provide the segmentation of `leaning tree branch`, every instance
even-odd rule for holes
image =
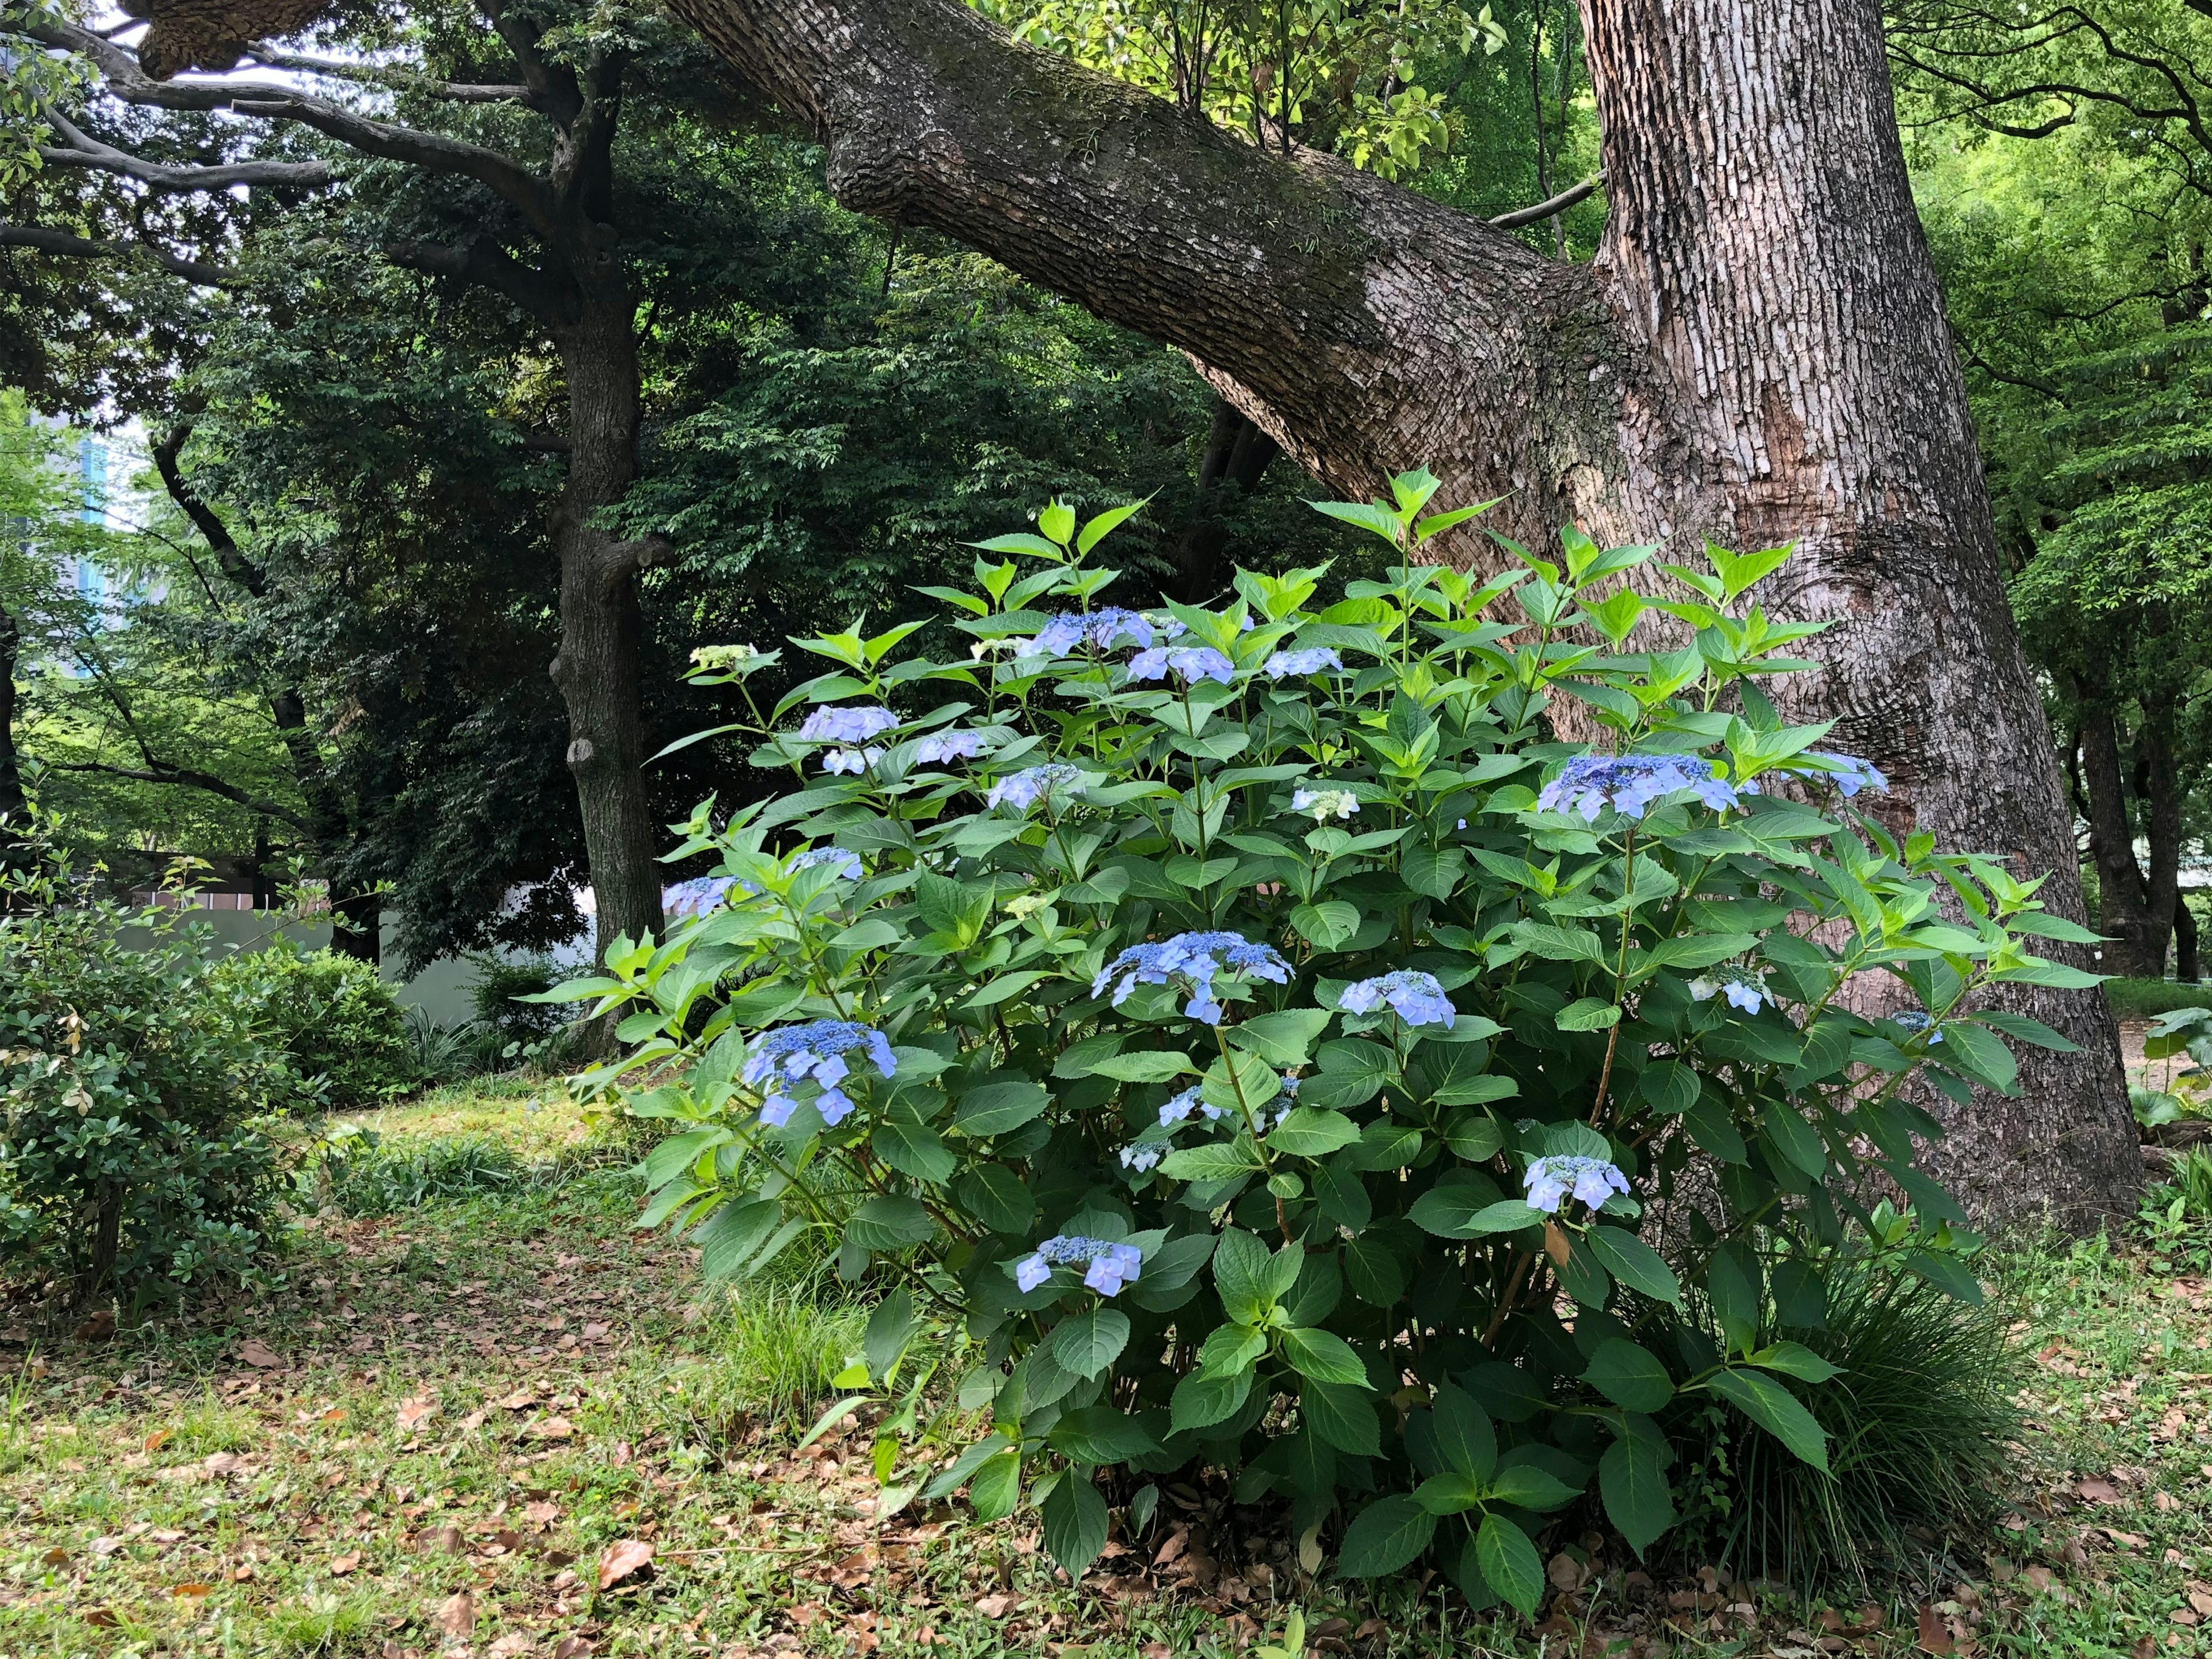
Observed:
[[[194,788],[219,796],[250,811],[272,817],[311,836],[314,830],[302,814],[208,773],[157,762],[143,769],[123,767],[105,762],[43,762],[44,769],[102,775],[134,781]]]
[[[1486,222],[1493,229],[1511,230],[1552,218],[1586,199],[1603,185],[1605,174],[1601,172],[1536,204],[1491,218]]]
[[[570,289],[556,276],[520,263],[489,236],[480,235],[459,246],[420,240],[399,240],[384,244],[381,252],[392,263],[428,274],[487,286],[508,297],[542,323],[551,325],[568,320],[572,308]]]
[[[148,244],[91,239],[50,228],[0,223],[0,247],[21,247],[61,257],[94,259],[143,258],[169,273],[200,286],[226,288],[242,286],[244,278],[234,270],[199,261],[182,258]]]
[[[824,143],[831,191],[845,206],[895,223],[925,226],[964,242],[1099,315],[1185,349],[1299,461],[1346,488],[1372,489],[1376,471],[1346,472],[1347,453],[1407,454],[1419,433],[1382,429],[1434,404],[1443,385],[1500,412],[1524,401],[1534,364],[1562,359],[1550,331],[1570,308],[1595,331],[1611,327],[1589,274],[1553,263],[1510,235],[1314,149],[1269,154],[1165,100],[1012,40],[1003,29],[957,0],[673,0],[722,58]],[[1392,314],[1410,294],[1437,308],[1438,329],[1408,330]]]
[[[154,163],[93,138],[50,105],[42,112],[53,131],[66,142],[64,146],[40,146],[40,157],[50,164],[92,169],[144,182],[163,191],[222,190],[238,185],[317,186],[328,183],[334,175],[326,162],[253,161],[201,166],[175,166]]]
[[[20,33],[46,45],[81,54],[99,67],[109,94],[133,106],[199,112],[228,112],[307,125],[366,155],[475,179],[517,207],[543,234],[556,233],[560,210],[546,181],[502,154],[477,144],[374,119],[337,104],[279,84],[223,77],[167,82],[152,79],[130,50],[82,27],[43,17],[14,25]]]
[[[355,63],[289,51],[268,42],[256,40],[250,48],[251,62],[258,66],[310,74],[416,94],[446,101],[469,103],[514,102],[534,106],[536,96],[528,86],[521,84],[449,82],[409,66]]]

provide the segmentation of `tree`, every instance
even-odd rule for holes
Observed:
[[[2073,846],[2039,697],[2013,630],[1962,383],[1899,148],[1878,10],[1864,0],[1827,0],[1785,10],[1714,1],[1589,0],[1583,14],[1612,217],[1593,265],[1560,265],[1500,232],[1316,151],[1259,148],[1167,103],[1007,40],[952,0],[678,0],[678,9],[738,70],[823,140],[834,191],[857,210],[954,234],[1105,316],[1188,350],[1220,391],[1334,489],[1364,494],[1403,465],[1429,460],[1456,498],[1505,497],[1491,522],[1531,548],[1571,520],[1601,541],[1799,543],[1800,556],[1765,597],[1775,617],[1835,623],[1807,647],[1820,668],[1784,692],[1790,713],[1835,720],[1835,739],[1890,774],[1892,819],[2043,873],[2060,908],[2078,911]],[[2019,1097],[1953,1112],[1942,1170],[1985,1215],[2040,1207],[2079,1215],[2124,1202],[2139,1176],[2109,1013],[2095,994],[2053,987],[2021,994],[2017,1006],[2063,1030],[2081,1052],[2033,1056]],[[1447,548],[1468,564],[1498,557],[1469,532]]]

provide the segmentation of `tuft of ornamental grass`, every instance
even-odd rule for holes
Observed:
[[[1740,1415],[1715,1405],[1701,1407],[1672,1426],[1690,1498],[1676,1547],[1734,1576],[1786,1583],[1805,1591],[1840,1585],[1861,1588],[1939,1557],[1951,1543],[1975,1540],[1994,1525],[2009,1477],[2007,1443],[2019,1431],[2017,1362],[1996,1306],[1966,1304],[1913,1277],[1864,1267],[1838,1269],[1831,1282],[1826,1329],[1772,1330],[1760,1340],[1794,1339],[1842,1370],[1833,1382],[1798,1394],[1828,1435],[1830,1474],[1822,1474]]]

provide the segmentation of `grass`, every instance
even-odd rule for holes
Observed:
[[[85,1343],[18,1349],[0,1407],[0,1655],[10,1659],[337,1655],[396,1659],[854,1654],[1139,1659],[1233,1654],[1301,1605],[1325,1653],[1388,1656],[1909,1653],[1923,1647],[2028,1656],[2206,1653],[2193,1594],[2212,1612],[2212,1326],[2199,1233],[2169,1237],[2163,1254],[2117,1241],[2019,1251],[2001,1267],[2011,1338],[2032,1369],[2021,1396],[2017,1490],[1993,1540],[1928,1549],[1908,1580],[1831,1608],[1717,1574],[1643,1570],[1594,1532],[1554,1543],[1556,1598],[1535,1628],[1467,1616],[1419,1574],[1364,1590],[1303,1577],[1287,1542],[1210,1484],[1170,1483],[1159,1520],[1073,1587],[1039,1553],[1033,1516],[984,1527],[957,1504],[876,1517],[869,1433],[856,1425],[797,1449],[858,1338],[865,1310],[823,1266],[789,1254],[777,1277],[733,1297],[703,1295],[680,1244],[635,1231],[629,1147],[522,1085],[441,1093],[368,1115],[391,1207],[330,1204],[307,1221],[283,1284],[246,1301]],[[650,1568],[600,1589],[599,1564],[624,1540],[653,1548]]]
[[[2157,979],[2112,979],[2105,982],[2105,992],[2116,1018],[2123,1019],[2148,1019],[2176,1009],[2197,1006],[2212,1007],[2212,985]]]

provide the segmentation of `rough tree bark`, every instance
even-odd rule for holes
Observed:
[[[2127,809],[2116,718],[2108,702],[2087,688],[2081,688],[2079,745],[2092,859],[2098,873],[2100,900],[2097,928],[2107,937],[2100,965],[2104,971],[2127,977],[2157,977],[2163,973],[2164,933],[2154,929],[2148,902],[2146,880],[2134,854],[2132,829]]]
[[[1206,447],[1202,453],[1194,501],[1170,554],[1170,570],[1163,595],[1186,603],[1207,604],[1226,589],[1234,573],[1224,556],[1230,542],[1230,528],[1222,517],[1231,491],[1241,497],[1255,489],[1280,448],[1277,442],[1236,406],[1218,396]]]
[[[0,607],[0,867],[5,867],[8,848],[16,844],[27,800],[13,730],[17,699],[15,677],[21,648],[21,627],[14,613]]]
[[[1188,350],[1224,396],[1335,489],[1371,494],[1391,471],[1425,461],[1446,479],[1448,499],[1507,495],[1491,522],[1521,541],[1540,544],[1570,518],[1603,540],[1771,545],[1796,538],[1802,553],[1760,595],[1771,613],[1838,621],[1813,647],[1821,666],[1784,688],[1791,714],[1835,720],[1834,745],[1871,757],[1895,782],[1889,814],[2037,875],[2055,908],[2079,916],[2079,885],[2048,732],[2010,623],[1966,398],[1899,149],[1875,0],[1583,0],[1583,33],[1602,125],[1611,221],[1592,266],[1557,264],[1498,231],[1316,153],[1266,154],[1173,106],[1022,46],[956,0],[674,0],[722,56],[825,143],[831,188],[850,208],[956,235],[1097,313]],[[2125,1204],[2140,1176],[2111,1015],[2097,994],[2021,991],[2006,999],[2073,1037],[2081,1054],[2023,1054],[2021,1095],[1954,1111],[1933,1166],[1984,1217],[2044,1211],[2075,1222]],[[1449,556],[1486,562],[1486,544],[1466,534]]]

